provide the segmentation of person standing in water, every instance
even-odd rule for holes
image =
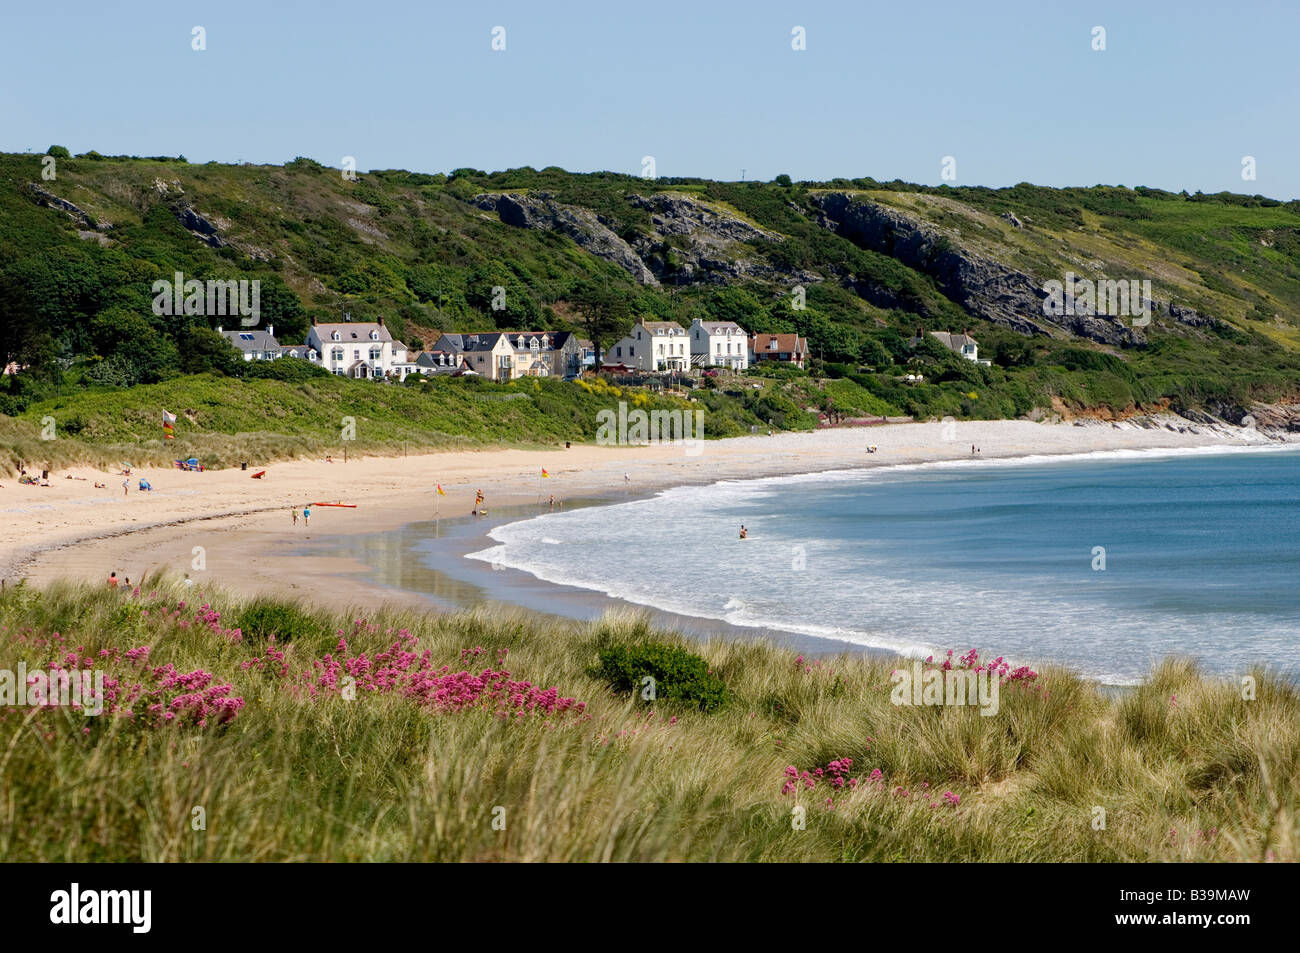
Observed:
[[[741,539],[746,539],[748,534],[747,528],[742,524],[740,528],[739,537]]]

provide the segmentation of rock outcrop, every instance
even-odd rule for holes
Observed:
[[[224,247],[229,243],[219,235],[217,226],[195,210],[187,203],[182,202],[173,206],[173,212],[180,224],[198,238],[214,248]]]
[[[843,193],[829,193],[814,199],[821,213],[820,224],[866,248],[894,257],[904,264],[933,278],[942,292],[973,315],[1028,335],[1049,333],[1053,327],[1110,346],[1131,346],[1145,343],[1145,334],[1132,319],[1089,311],[1047,316],[1042,305],[1048,296],[1041,283],[1032,276],[957,245],[936,227],[898,210]],[[1222,323],[1217,319],[1171,301],[1145,301],[1152,317],[1162,315],[1179,324],[1195,328],[1211,328]],[[882,306],[893,306],[872,299],[872,289],[857,289],[864,298]],[[1002,216],[1016,228],[1025,227],[1011,212]]]
[[[842,193],[826,193],[813,200],[821,213],[820,223],[858,245],[889,256],[933,278],[941,291],[972,314],[1027,335],[1049,333],[1043,315],[1043,302],[1048,295],[1031,276],[957,246],[933,226],[891,208]]]
[[[548,192],[480,194],[473,200],[479,208],[495,213],[502,222],[516,227],[550,230],[566,235],[586,251],[620,266],[641,284],[656,286],[663,284],[724,284],[745,280],[761,280],[792,285],[823,280],[820,275],[802,270],[786,271],[756,257],[748,246],[754,242],[783,242],[784,237],[700,201],[679,195],[660,194],[627,196],[632,207],[647,212],[652,228],[623,237],[613,229],[619,224],[589,210],[556,202]]]
[[[86,229],[103,232],[113,229],[112,223],[99,223],[88,213],[73,203],[57,196],[40,186],[33,183],[28,186],[29,191],[37,203],[46,207],[55,208],[65,212]]]
[[[612,230],[602,218],[590,210],[558,203],[547,193],[525,194],[479,194],[474,201],[479,208],[495,213],[502,222],[515,227],[554,231],[566,235],[587,252],[617,264],[641,284],[658,286],[659,281],[628,243]]]

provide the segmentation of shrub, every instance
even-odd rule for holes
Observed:
[[[599,652],[599,664],[595,674],[603,678],[619,691],[641,691],[644,677],[654,678],[655,698],[684,702],[705,712],[717,711],[727,701],[727,690],[721,679],[712,674],[704,658],[678,647],[660,642],[646,642],[632,645],[614,644],[603,646]]]
[[[274,634],[279,643],[320,636],[325,632],[324,627],[315,619],[296,606],[280,602],[258,601],[247,606],[238,617],[238,626],[245,640],[265,640]]]

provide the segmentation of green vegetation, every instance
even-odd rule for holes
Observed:
[[[328,443],[324,414],[296,435],[290,427],[262,427],[263,412],[244,399],[266,379],[302,389],[327,389],[301,361],[245,365],[216,333],[216,317],[154,315],[152,282],[163,278],[260,280],[262,318],[283,342],[300,343],[312,319],[384,319],[399,340],[431,343],[441,330],[570,329],[607,345],[637,320],[731,319],[758,333],[797,331],[810,341],[812,374],[762,369],[762,392],[731,409],[708,397],[721,436],[756,424],[797,429],[812,426],[809,408],[855,415],[1006,417],[1055,406],[1120,412],[1150,407],[1203,407],[1232,416],[1259,401],[1295,399],[1300,388],[1300,205],[1255,196],[1174,194],[1146,188],[932,188],[866,178],[813,182],[729,183],[677,178],[655,181],[611,173],[571,174],[559,169],[456,170],[445,176],[386,169],[350,179],[304,156],[280,166],[189,165],[183,158],[79,155],[51,145],[58,177],[45,181],[41,156],[0,154],[0,361],[22,369],[0,378],[0,413],[29,420],[75,408],[69,428],[96,417],[83,439],[147,447],[156,397],[218,417],[182,391],[233,403],[248,422],[204,423],[203,434],[254,435],[281,455]],[[1159,317],[1140,346],[1108,348],[1066,335],[1028,338],[973,317],[939,291],[930,277],[885,254],[860,247],[818,223],[814,198],[824,189],[852,190],[945,230],[944,244],[969,248],[1043,279],[1100,267],[1109,275],[1152,276],[1156,294],[1219,319],[1217,326],[1193,327]],[[478,194],[503,191],[541,195],[592,211],[659,271],[659,285],[641,285],[614,263],[584,251],[564,234],[507,226],[473,203]],[[654,191],[684,197],[781,237],[710,249],[711,256],[755,265],[746,277],[700,276],[679,267],[692,239],[680,234],[659,236],[639,197]],[[426,393],[447,406],[401,412],[407,420],[425,419],[425,446],[454,437],[469,441],[582,439],[586,425],[567,421],[570,398],[546,391],[562,412],[558,424],[497,417],[470,387],[463,394],[437,386]],[[913,347],[916,331],[969,328],[992,366],[977,366],[924,341]],[[118,408],[133,424],[110,438],[90,405]],[[395,422],[388,437],[372,429],[370,447],[417,439]],[[214,242],[181,224],[189,209],[218,231]],[[506,289],[505,309],[492,310],[494,287]],[[42,191],[76,206],[74,212],[50,205]],[[797,307],[790,289],[806,285],[806,307]],[[195,374],[229,378],[224,392]]]
[[[814,420],[772,386],[769,394],[749,391],[738,398],[701,391],[698,405],[686,399],[603,385],[527,377],[499,385],[479,378],[410,378],[406,386],[388,386],[325,374],[297,382],[258,378],[234,379],[208,374],[112,391],[84,391],[35,403],[18,419],[0,417],[0,467],[15,468],[18,462],[52,468],[76,464],[113,465],[124,460],[139,466],[195,456],[213,468],[257,461],[348,452],[385,454],[513,443],[536,446],[595,439],[598,413],[623,401],[649,411],[705,408],[705,437],[737,436],[776,417],[795,427],[812,428]],[[163,441],[160,411],[163,407],[178,415],[175,440]],[[40,439],[47,420],[54,420],[54,439]],[[343,437],[350,421],[352,438]]]
[[[71,651],[92,661],[119,700],[137,682],[150,692],[131,708],[89,718],[68,708],[0,708],[0,801],[19,822],[0,825],[0,853],[11,861],[799,861],[1295,861],[1300,859],[1300,699],[1295,688],[1261,671],[1250,701],[1238,682],[1203,678],[1190,663],[1165,661],[1142,684],[1115,699],[1060,669],[1004,686],[995,717],[969,707],[892,705],[890,659],[846,657],[811,662],[757,642],[690,644],[632,618],[610,617],[593,624],[549,622],[486,609],[434,617],[391,612],[329,616],[289,605],[277,611],[298,630],[288,644],[234,635],[225,620],[243,618],[249,606],[234,597],[148,578],[140,594],[64,584],[42,591],[10,586],[0,597],[0,669],[47,670]],[[602,646],[649,647],[652,642],[701,658],[727,687],[728,703],[710,712],[642,700],[595,675]],[[481,694],[470,705],[429,694],[409,678],[386,690],[366,669],[409,670],[426,651],[432,676],[473,696],[485,670],[508,671],[513,695],[543,698],[535,709]],[[198,725],[196,692],[225,705]],[[782,793],[790,770],[826,776]],[[165,703],[178,717],[162,721],[147,705]],[[835,788],[835,772],[858,783]]]
[[[706,660],[675,645],[654,641],[643,641],[650,635],[643,624],[635,634],[642,642],[601,644],[598,652],[599,664],[595,672],[619,692],[635,692],[642,700],[680,702],[704,712],[716,711],[725,704],[727,696],[725,684],[712,673]]]

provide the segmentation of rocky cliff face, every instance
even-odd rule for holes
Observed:
[[[594,255],[617,264],[643,285],[659,286],[659,281],[628,243],[616,234],[602,218],[592,211],[555,202],[547,193],[522,194],[499,193],[475,196],[475,203],[479,208],[495,213],[503,223],[516,227],[554,231],[566,235],[580,247]]]
[[[749,246],[754,243],[782,241],[784,237],[687,197],[663,194],[628,196],[631,206],[648,212],[652,231],[637,234],[627,241],[612,229],[615,224],[589,210],[556,202],[550,194],[542,192],[526,194],[484,194],[474,197],[477,207],[495,213],[502,222],[516,227],[548,230],[565,234],[586,251],[620,266],[642,284],[723,284],[744,280],[760,280],[791,284],[821,281],[821,276],[805,271],[785,272],[757,258]]]
[[[861,246],[888,255],[934,279],[941,291],[971,314],[1028,335],[1049,334],[1056,328],[1106,345],[1127,346],[1144,343],[1146,335],[1123,318],[1091,313],[1046,317],[1043,304],[1047,297],[1041,282],[1030,275],[959,246],[936,228],[901,211],[843,193],[828,193],[813,199],[820,212],[819,223]],[[1152,315],[1164,315],[1174,321],[1192,327],[1209,327],[1218,320],[1172,302],[1148,301]]]

